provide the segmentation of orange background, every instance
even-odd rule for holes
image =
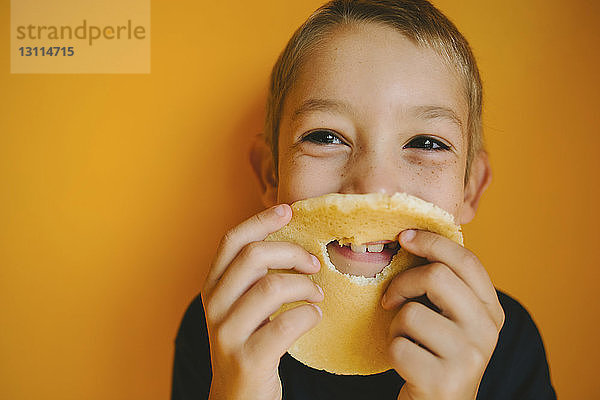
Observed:
[[[250,138],[261,130],[268,72],[292,32],[321,2],[265,0],[251,2],[153,1],[151,16],[152,65],[150,75],[9,75],[9,1],[2,0],[0,13],[0,197],[0,399],[163,399],[169,397],[174,338],[181,316],[193,296],[198,293],[217,242],[225,230],[261,208],[246,158]],[[485,86],[485,128],[495,176],[475,221],[465,228],[466,245],[479,255],[497,286],[520,300],[531,312],[542,333],[548,354],[553,382],[561,398],[591,398],[600,393],[598,335],[598,213],[592,206],[599,194],[598,178],[600,137],[598,56],[600,3],[588,1],[511,1],[447,0],[435,2],[458,26],[469,40],[478,59]]]

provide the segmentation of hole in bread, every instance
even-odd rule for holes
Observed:
[[[397,241],[393,242],[386,241],[385,243],[371,242],[375,245],[369,245],[366,249],[359,246],[354,246],[354,252],[350,245],[340,245],[336,239],[327,244],[327,253],[332,264],[340,273],[370,278],[374,277],[382,271],[391,261],[398,251],[400,247]]]

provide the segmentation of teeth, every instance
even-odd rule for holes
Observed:
[[[382,243],[378,244],[372,244],[367,246],[367,251],[371,253],[377,253],[382,251],[384,247],[384,244]]]
[[[352,243],[351,246],[351,250],[356,253],[365,253],[367,250],[367,246],[363,245],[356,245]]]
[[[388,242],[387,244],[383,243],[372,244],[366,245],[362,244],[355,244],[351,243],[345,246],[349,246],[353,252],[358,253],[366,253],[364,252],[377,253],[382,252],[384,248],[395,249],[399,247],[398,242]],[[337,244],[341,247],[344,246],[339,239]]]

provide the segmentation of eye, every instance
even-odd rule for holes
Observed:
[[[308,133],[302,137],[301,141],[307,141],[319,144],[345,144],[334,132],[325,130],[317,130]]]
[[[417,136],[404,146],[403,148],[416,148],[420,149],[437,151],[450,150],[450,147],[441,141],[432,137],[428,136]]]

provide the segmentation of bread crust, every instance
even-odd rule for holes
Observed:
[[[413,196],[403,193],[390,194],[374,193],[370,194],[329,194],[296,202],[291,205],[293,213],[292,220],[285,227],[267,237],[266,241],[289,241],[300,245],[319,259],[322,266],[319,272],[309,277],[324,289],[324,301],[319,304],[324,314],[320,323],[296,341],[288,351],[296,359],[312,368],[344,375],[368,375],[383,372],[392,368],[387,356],[387,332],[396,310],[386,311],[381,307],[380,300],[391,279],[399,272],[414,266],[425,264],[426,260],[411,254],[400,248],[390,263],[379,274],[371,278],[340,273],[329,259],[326,247],[329,242],[339,239],[343,244],[352,243],[359,244],[383,240],[397,240],[400,231],[411,228],[432,231],[463,245],[461,227],[455,224],[453,216],[435,205]],[[284,305],[270,319],[276,318],[277,314],[306,302],[297,302]],[[273,270],[272,273],[290,273],[289,270]]]

